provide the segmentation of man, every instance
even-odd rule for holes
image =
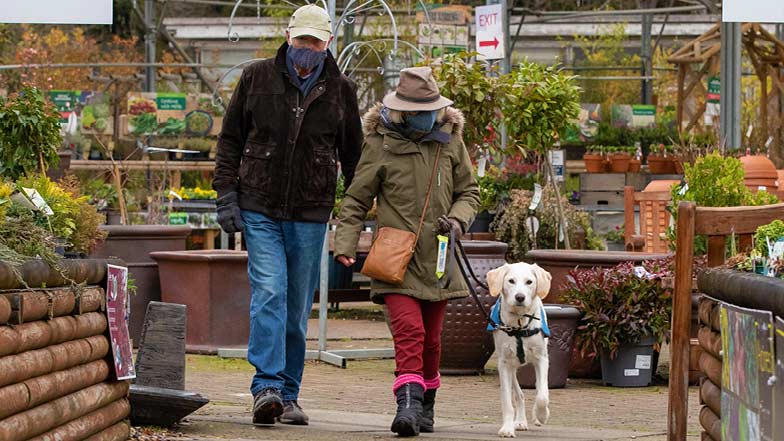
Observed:
[[[218,221],[226,233],[244,232],[249,257],[248,270],[251,287],[250,328],[248,360],[257,369],[252,384],[254,424],[273,424],[277,420],[282,423],[306,425],[308,418],[297,402],[304,365],[307,323],[319,275],[319,264],[326,227],[334,204],[338,159],[348,188],[360,155],[362,135],[354,83],[342,74],[327,47],[332,39],[331,22],[324,8],[308,4],[294,11],[286,32],[287,42],[280,47],[275,58],[254,63],[244,70],[227,109],[219,138],[213,187],[218,193]]]

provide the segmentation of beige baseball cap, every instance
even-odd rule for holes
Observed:
[[[330,16],[323,8],[314,4],[310,4],[298,8],[292,15],[288,27],[288,31],[291,38],[296,38],[302,36],[312,36],[324,41],[328,41],[332,35],[331,22]]]

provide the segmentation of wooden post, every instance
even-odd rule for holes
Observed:
[[[121,220],[121,225],[128,225],[128,216],[126,204],[124,197],[121,181],[121,174],[118,164],[113,162],[112,172],[115,189],[117,193],[119,208],[120,206]]]
[[[687,431],[688,399],[691,310],[691,295],[696,206],[692,201],[681,201],[678,208],[678,215],[676,245],[676,262],[675,285],[673,293],[673,304],[671,338],[671,359],[669,381],[668,419],[668,441],[685,441]]]
[[[721,235],[717,236],[708,236],[708,267],[714,267],[719,266],[723,264],[725,260],[725,236]]]
[[[628,249],[630,243],[633,235],[635,235],[634,206],[634,187],[630,186],[624,186],[624,235],[625,247]]]
[[[769,103],[768,99],[767,70],[768,67],[766,63],[761,62],[757,73],[759,78],[761,87],[760,92],[761,99],[760,114],[761,125],[763,137],[759,142],[763,145],[765,144],[769,136],[768,107]]]
[[[686,74],[686,65],[680,62],[678,65],[677,90],[677,112],[676,110],[677,129],[679,133],[682,131],[683,119],[684,108],[685,102],[686,97],[684,91],[684,86]]]

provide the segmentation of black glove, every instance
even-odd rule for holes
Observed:
[[[446,234],[453,230],[458,237],[463,234],[462,227],[459,221],[453,218],[450,218],[445,215],[443,215],[437,219],[437,230],[439,234],[447,235]]]
[[[232,192],[220,197],[217,201],[217,221],[225,232],[229,234],[244,231],[244,224],[238,204],[237,192]]]

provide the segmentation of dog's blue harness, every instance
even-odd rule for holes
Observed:
[[[545,338],[549,338],[551,334],[548,325],[545,311],[543,306],[540,310],[542,326],[537,328],[528,328],[531,322],[539,319],[531,315],[524,315],[530,319],[525,327],[517,328],[506,326],[501,319],[500,314],[501,299],[499,298],[492,308],[490,314],[491,321],[487,326],[487,331],[501,330],[511,337],[515,338],[517,342],[517,357],[523,365],[525,362],[525,353],[523,345],[523,338],[531,337],[541,332]]]

